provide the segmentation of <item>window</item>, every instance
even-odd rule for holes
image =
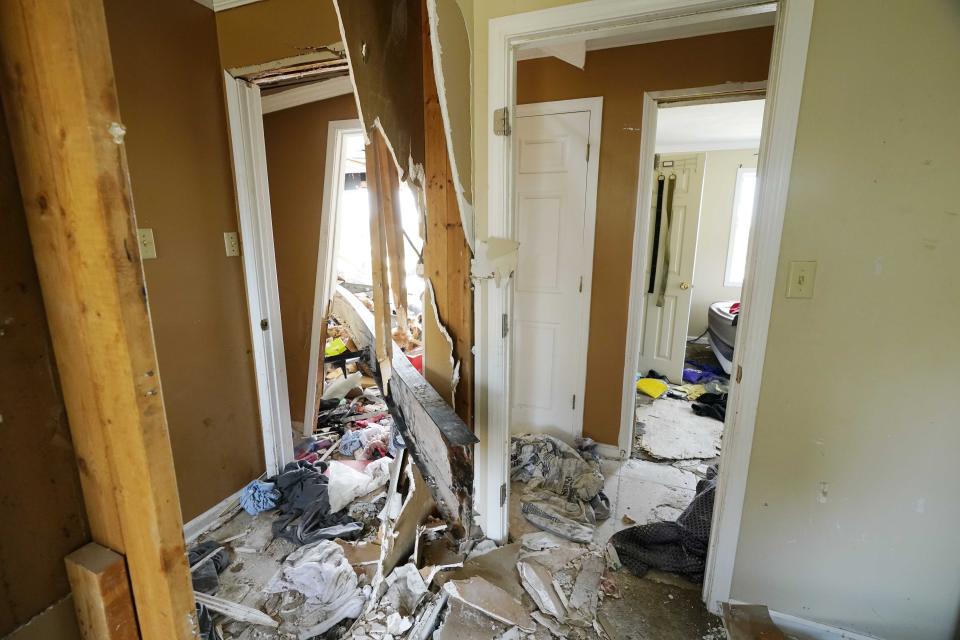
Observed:
[[[755,198],[756,184],[756,168],[738,168],[734,197],[731,226],[724,280],[724,286],[739,287],[743,285],[747,254],[747,248]]]

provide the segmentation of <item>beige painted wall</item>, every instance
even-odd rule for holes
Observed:
[[[960,8],[949,0],[914,3],[817,0],[770,336],[732,598],[765,603],[781,611],[898,640],[947,640],[955,637],[960,599],[960,560],[955,547],[960,509],[955,493],[960,481],[954,457],[960,446],[960,395],[954,391],[960,343],[955,320],[959,313],[960,215],[954,177],[960,161],[960,84],[953,81],[960,66]],[[569,3],[563,0],[490,0],[474,4],[475,189],[478,218],[486,216],[488,18]],[[810,258],[820,262],[814,299],[785,300],[786,263]],[[829,484],[826,504],[817,501],[821,481]]]
[[[732,218],[737,172],[740,167],[757,167],[757,151],[753,149],[712,151],[706,153],[704,179],[692,294],[690,319],[687,332],[687,336],[700,336],[707,328],[707,316],[709,305],[718,301],[740,299],[741,287],[724,287],[724,279]]]
[[[264,63],[308,53],[313,48],[334,44],[341,40],[335,9],[332,0],[263,0],[232,9],[215,13],[220,55],[223,67],[228,69]]]
[[[773,28],[764,28],[588,52],[584,71],[552,57],[526,61],[518,64],[517,91],[518,104],[599,96],[604,98],[601,136],[594,259],[583,433],[599,442],[617,445],[620,426],[620,395],[626,338],[639,162],[643,93],[649,91],[709,86],[729,81],[744,82],[766,79]],[[671,60],[671,65],[659,64],[663,60]]]
[[[356,118],[356,104],[353,93],[267,114],[264,118],[264,128],[271,207],[291,415],[294,421],[301,422],[304,416],[320,228],[325,186],[325,171],[329,121]]]
[[[214,12],[190,0],[159,3],[151,0],[105,0],[106,14],[121,111],[128,132],[125,141],[138,226],[154,229],[159,258],[143,262],[183,515],[186,521],[205,511],[263,472],[262,443],[241,258],[225,256],[223,232],[238,230],[221,70],[217,48]]]
[[[960,605],[959,501],[960,397],[956,389],[960,343],[960,195],[956,181],[960,158],[960,82],[960,6],[950,0],[931,0],[921,3],[819,0],[816,4],[773,312],[732,597],[763,602],[779,610],[894,640],[947,640],[955,637]],[[809,301],[784,298],[787,264],[792,260],[818,260],[815,297]],[[828,483],[826,502],[818,500],[822,483]]]

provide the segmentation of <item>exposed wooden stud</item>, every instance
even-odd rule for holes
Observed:
[[[319,335],[319,349],[316,374],[316,387],[313,402],[312,421],[312,425],[304,425],[304,434],[312,434],[316,430],[317,420],[320,410],[322,397],[325,385],[325,349],[328,336],[328,324],[330,316],[330,301],[327,301],[324,314],[321,320]]]
[[[379,176],[382,193],[390,193],[390,198],[383,198],[383,226],[385,230],[391,288],[395,308],[397,312],[399,329],[405,333],[409,331],[407,292],[406,284],[404,240],[399,201],[399,177],[389,154],[387,158],[388,163],[387,168]]]
[[[141,636],[147,640],[178,640],[196,637],[196,616],[185,552],[182,519],[136,233],[119,110],[102,0],[11,0],[0,4],[0,49],[3,102],[73,440],[78,450],[78,461],[94,540],[126,555]]]
[[[426,238],[423,251],[424,273],[432,283],[439,320],[454,341],[453,356],[460,363],[459,380],[455,392],[455,410],[467,425],[473,425],[473,297],[470,276],[471,255],[462,224],[448,151],[446,133],[435,79],[427,9],[424,2],[422,28],[424,106]],[[426,343],[424,351],[424,369],[427,379],[444,395],[451,382],[452,372],[446,357],[448,349],[445,344]],[[426,330],[426,340],[445,340],[440,333]],[[430,313],[424,313],[424,323],[434,322]]]
[[[387,252],[384,209],[393,205],[386,202],[394,197],[389,188],[389,182],[382,179],[386,172],[393,170],[391,157],[379,129],[374,129],[370,143],[366,148],[366,162],[367,186],[370,206],[371,249],[373,278],[373,301],[375,312],[375,327],[376,353],[379,371],[385,392],[388,387],[391,373],[392,345],[392,329],[386,256]]]
[[[64,558],[71,588],[78,625],[83,640],[137,640],[139,636],[129,581],[123,556],[95,543],[90,543]]]

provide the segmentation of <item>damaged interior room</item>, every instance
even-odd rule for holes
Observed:
[[[0,4],[0,198],[0,607],[0,639],[30,640],[956,640],[960,631],[960,560],[955,552],[960,404],[952,389],[960,345],[952,320],[960,313],[960,206],[952,178],[959,165],[960,11],[951,0],[206,0],[11,0]]]

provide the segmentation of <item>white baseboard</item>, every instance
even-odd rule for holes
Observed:
[[[194,541],[211,526],[226,512],[235,506],[238,502],[243,489],[241,489],[206,511],[188,522],[184,526],[184,535],[186,543],[190,544]]]
[[[624,457],[623,453],[617,446],[603,443],[597,443],[596,445],[599,453],[603,458],[615,460],[622,460]]]
[[[776,611],[770,609],[769,614],[774,623],[787,635],[798,638],[798,640],[883,640],[877,637],[847,630]],[[730,600],[732,604],[746,604],[746,603],[734,600]]]

